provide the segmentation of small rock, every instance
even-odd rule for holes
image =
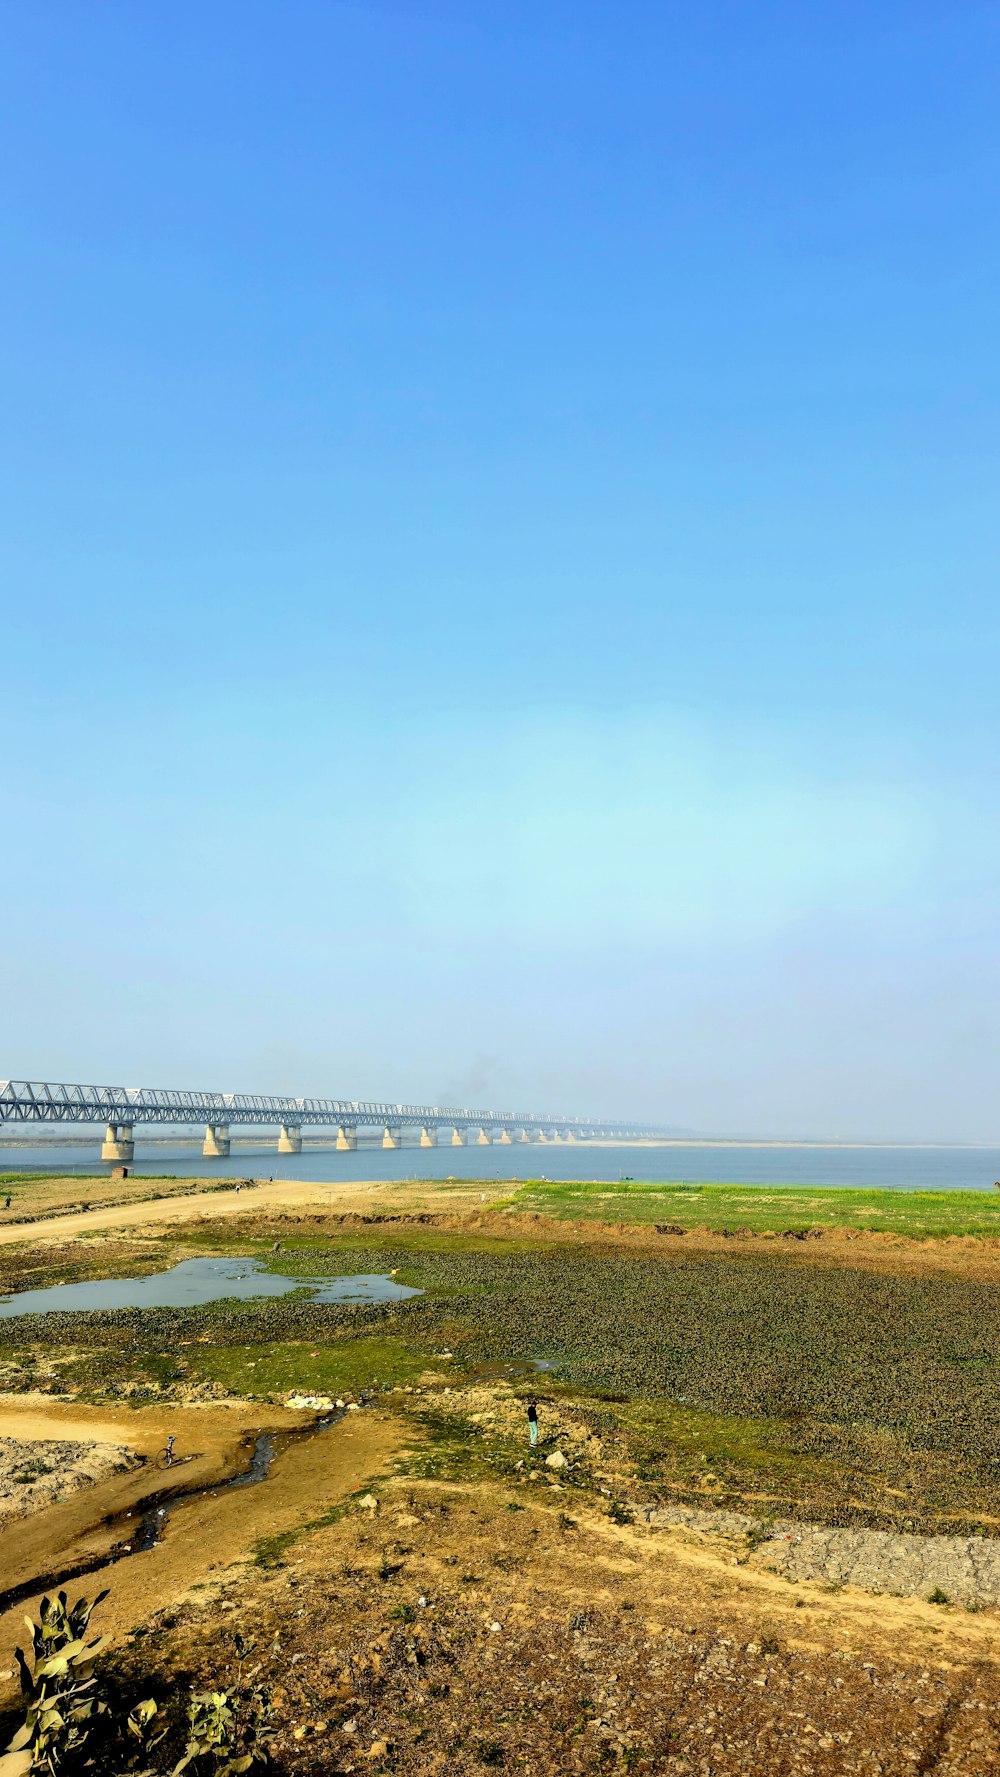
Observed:
[[[388,1754],[388,1744],[383,1738],[372,1742],[366,1755],[370,1759],[384,1759]]]
[[[379,1510],[379,1502],[376,1496],[370,1493],[365,1494],[357,1500],[358,1507],[375,1513]]]
[[[565,1455],[561,1450],[556,1450],[545,1458],[546,1466],[553,1469],[560,1470],[569,1467],[568,1460]]]
[[[498,1622],[495,1621],[490,1624],[490,1633],[494,1634],[502,1632],[502,1625]]]

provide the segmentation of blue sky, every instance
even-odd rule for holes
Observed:
[[[991,4],[441,4],[56,5],[0,3],[2,749],[0,1074],[526,1105],[649,1116],[691,1130],[1000,1140],[997,721],[999,8]]]

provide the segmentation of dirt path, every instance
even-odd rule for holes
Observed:
[[[350,1414],[327,1431],[280,1448],[266,1481],[251,1487],[205,1494],[175,1508],[160,1543],[148,1552],[121,1557],[78,1583],[82,1593],[110,1586],[111,1596],[102,1610],[102,1631],[117,1639],[249,1553],[257,1541],[317,1519],[372,1474],[383,1471],[406,1441],[398,1422],[374,1409]],[[22,1416],[5,1406],[0,1421],[37,1425],[43,1416],[53,1437],[81,1417],[88,1436],[113,1426],[116,1438],[148,1454],[173,1430],[180,1450],[195,1448],[201,1455],[179,1472],[179,1487],[219,1481],[247,1465],[247,1440],[262,1429],[302,1428],[303,1416],[245,1403],[228,1408],[144,1410],[109,1419],[105,1409],[91,1415],[78,1408],[42,1415],[37,1403]],[[138,1505],[163,1484],[164,1476],[146,1470],[120,1476],[6,1531],[3,1538],[0,1583],[8,1589],[91,1553],[99,1554],[121,1539],[121,1529],[111,1532],[104,1520]],[[0,1616],[0,1663],[9,1657],[25,1616],[33,1611],[40,1593],[26,1596]]]
[[[387,1207],[396,1213],[424,1209],[431,1198],[438,1213],[462,1215],[472,1209],[486,1208],[510,1192],[510,1181],[489,1180],[454,1183],[450,1181],[339,1181],[274,1180],[237,1191],[194,1190],[190,1193],[96,1207],[86,1212],[64,1213],[0,1227],[0,1245],[67,1239],[97,1230],[153,1227],[232,1217],[250,1221],[267,1212],[330,1211],[336,1214],[371,1213]]]
[[[365,1199],[366,1195],[385,1187],[377,1182],[330,1184],[301,1181],[276,1181],[240,1191],[199,1193],[97,1208],[83,1213],[64,1214],[0,1228],[0,1245],[56,1239],[63,1240],[96,1230],[183,1223],[195,1220],[256,1215],[265,1210],[325,1209],[331,1207],[341,1211]]]

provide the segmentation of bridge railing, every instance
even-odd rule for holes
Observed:
[[[458,1131],[560,1133],[582,1137],[596,1135],[654,1139],[667,1133],[656,1127],[620,1119],[589,1119],[528,1112],[278,1095],[220,1093],[193,1090],[0,1080],[0,1123],[106,1124],[109,1132],[138,1125],[205,1126],[208,1130],[236,1125],[300,1130],[307,1125],[350,1129],[383,1127],[387,1133],[405,1128],[431,1129],[452,1126]]]

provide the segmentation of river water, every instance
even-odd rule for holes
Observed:
[[[1000,1175],[1000,1148],[972,1146],[914,1146],[707,1142],[615,1146],[594,1143],[526,1144],[385,1150],[374,1144],[339,1154],[331,1143],[307,1140],[300,1156],[278,1155],[275,1138],[239,1141],[227,1161],[202,1158],[200,1139],[144,1137],[139,1129],[133,1171],[143,1175],[276,1178],[339,1183],[358,1181],[451,1178],[520,1181],[530,1179],[616,1181],[624,1176],[644,1181],[720,1182],[911,1189],[991,1189]],[[111,1172],[99,1159],[99,1135],[84,1143],[41,1141],[0,1147],[0,1173],[52,1171],[100,1176]]]

